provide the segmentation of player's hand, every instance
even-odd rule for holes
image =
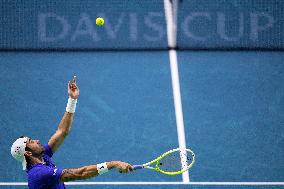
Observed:
[[[128,173],[128,172],[133,170],[132,166],[129,164],[125,162],[117,161],[115,166],[119,171],[121,173]]]
[[[73,99],[77,99],[79,95],[79,89],[77,85],[76,84],[76,76],[73,76],[73,78],[71,82],[69,80],[68,83],[68,95]]]

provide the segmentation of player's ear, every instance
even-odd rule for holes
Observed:
[[[32,156],[32,152],[30,151],[25,151],[25,154],[24,155],[28,157]]]

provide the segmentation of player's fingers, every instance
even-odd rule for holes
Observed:
[[[69,80],[68,83],[68,91],[71,87],[70,81]]]
[[[127,173],[128,172],[128,168],[126,167],[122,168],[124,169],[120,169],[121,173]]]
[[[126,168],[128,172],[133,170],[132,169],[132,168],[130,164],[129,165],[128,163]]]
[[[76,89],[77,88],[76,84],[72,83],[71,85],[72,89]]]
[[[76,76],[74,74],[73,78],[72,83],[76,83]]]
[[[72,87],[76,87],[77,85],[75,84],[77,83],[73,81],[75,80],[72,80],[71,85]]]

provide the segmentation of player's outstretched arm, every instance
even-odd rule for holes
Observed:
[[[72,169],[64,169],[61,175],[60,181],[61,180],[62,182],[66,182],[70,181],[87,179],[99,175],[98,166],[99,165],[88,165],[90,166],[85,166],[80,168]],[[126,173],[133,170],[131,169],[133,169],[131,165],[127,163],[119,161],[113,161],[109,162],[106,162],[107,168],[109,170],[115,168],[117,168],[118,169],[120,173]]]
[[[77,85],[76,84],[76,76],[74,76],[72,82],[69,81],[68,84],[68,93],[69,97],[68,102],[66,109],[66,112],[65,112],[63,117],[60,122],[57,130],[53,136],[52,136],[48,142],[48,144],[50,147],[53,153],[57,150],[60,145],[61,145],[65,138],[68,134],[71,128],[76,105],[79,94],[79,89]]]

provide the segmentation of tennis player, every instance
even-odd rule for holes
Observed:
[[[65,187],[64,182],[77,180],[86,179],[105,173],[109,170],[114,168],[118,169],[120,173],[126,173],[133,170],[131,165],[127,163],[119,161],[113,161],[101,163],[95,165],[91,165],[78,168],[66,169],[61,169],[55,166],[51,159],[53,155],[57,150],[64,140],[70,131],[76,107],[77,100],[79,95],[79,89],[76,83],[76,76],[74,76],[72,82],[68,81],[68,91],[69,97],[65,113],[60,123],[56,132],[50,139],[47,144],[43,145],[37,140],[32,139],[28,137],[21,137],[16,140],[13,144],[11,148],[11,153],[14,158],[22,163],[23,170],[26,170],[28,179],[28,185],[30,189],[64,189]]]

